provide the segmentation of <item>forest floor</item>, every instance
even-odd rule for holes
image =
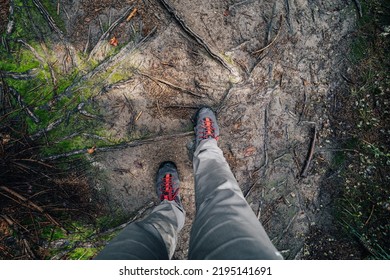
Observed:
[[[186,1],[180,0],[102,1],[76,0],[72,1],[57,1],[56,11],[63,24],[66,47],[59,42],[56,50],[58,58],[69,55],[71,62],[61,59],[63,68],[80,69],[81,77],[65,91],[71,95],[84,88],[91,91],[88,107],[94,115],[81,110],[80,118],[93,118],[110,142],[121,143],[125,139],[127,144],[119,149],[106,149],[98,144],[87,158],[94,168],[88,179],[90,184],[106,198],[103,207],[114,217],[128,217],[136,213],[148,214],[158,202],[155,192],[155,174],[161,161],[171,160],[177,164],[181,181],[181,195],[186,214],[186,220],[174,255],[174,259],[186,259],[192,222],[195,216],[195,202],[193,174],[190,152],[193,139],[191,118],[201,105],[210,106],[216,111],[221,132],[219,144],[248,202],[260,220],[276,247],[286,259],[361,259],[363,248],[353,240],[340,233],[340,226],[334,219],[332,204],[339,191],[335,186],[339,173],[334,167],[334,151],[339,145],[335,143],[332,116],[337,115],[347,84],[345,77],[350,65],[348,54],[359,13],[354,1],[331,0],[325,1],[283,0],[270,1],[236,0],[211,1],[201,0]],[[97,66],[86,72],[83,64],[86,60]],[[76,53],[84,53],[84,60],[77,58]]]

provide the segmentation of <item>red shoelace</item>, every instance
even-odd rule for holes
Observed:
[[[167,200],[171,201],[175,200],[179,190],[179,188],[174,191],[173,186],[173,180],[172,182],[173,177],[171,173],[170,175],[169,173],[165,175],[162,180],[162,189],[161,200]]]
[[[199,138],[202,139],[207,139],[210,137],[214,138],[214,139],[218,140],[218,136],[215,135],[215,130],[213,125],[213,121],[209,118],[207,117],[203,119],[203,122],[201,126],[201,127],[205,129],[200,133]]]

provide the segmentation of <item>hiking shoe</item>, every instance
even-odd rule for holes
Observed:
[[[156,186],[157,190],[157,194],[161,201],[167,200],[170,201],[174,201],[181,206],[181,203],[179,195],[179,185],[180,183],[176,165],[170,161],[166,161],[161,164],[158,171],[157,178]]]
[[[215,115],[211,108],[207,107],[202,107],[204,108],[199,109],[195,117],[195,122],[194,126],[195,134],[195,149],[197,148],[202,140],[209,139],[213,139],[211,138],[218,140],[219,136],[219,129]]]

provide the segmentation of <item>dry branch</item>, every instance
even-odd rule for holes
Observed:
[[[362,17],[363,17],[362,7],[360,1],[358,0],[354,0],[358,13],[359,16]]]
[[[272,30],[274,18],[276,13],[276,6],[277,2],[276,0],[273,6],[272,12],[269,25],[267,32],[267,44],[269,41],[270,43]]]
[[[37,73],[34,73],[34,70],[29,70],[29,71],[21,73],[15,72],[1,72],[0,75],[1,75],[5,78],[9,78],[19,80],[28,80],[32,79],[36,77]]]
[[[253,0],[245,0],[243,1],[242,1],[238,3],[233,4],[228,7],[228,11],[232,11],[233,10],[237,7],[244,4],[248,4],[254,2]]]
[[[129,221],[116,227],[109,229],[103,232],[96,233],[88,237],[88,240],[94,239],[95,238],[101,236],[107,235],[113,233],[126,227],[126,226],[140,218],[147,210],[151,209],[155,205],[153,201],[150,202],[146,204],[140,209],[137,212]]]
[[[129,15],[126,19],[126,22],[128,22],[135,16],[137,12],[137,8],[134,8],[134,9]]]
[[[315,148],[315,144],[317,135],[317,130],[315,126],[313,129],[313,135],[309,151],[307,159],[304,167],[301,173],[301,177],[307,177],[308,173],[309,166],[311,162],[314,152]]]
[[[193,135],[193,131],[189,132],[186,132],[174,134],[159,136],[152,137],[145,139],[136,140],[128,142],[124,142],[119,144],[105,147],[98,147],[94,150],[97,152],[106,152],[118,150],[127,148],[140,146],[153,143],[167,140],[175,138],[185,137]],[[82,154],[87,154],[88,148],[81,149],[72,151],[43,158],[41,160],[47,161],[59,159]]]
[[[95,46],[92,50],[88,58],[89,61],[99,50],[102,44],[104,44],[111,33],[119,24],[127,18],[132,9],[133,9],[134,5],[125,10],[125,12],[113,23],[110,26],[102,35]]]
[[[115,55],[106,60],[105,61],[83,76],[77,81],[67,88],[62,94],[57,97],[57,100],[64,96],[70,96],[72,95],[71,91],[80,86],[82,83],[98,74],[100,72],[106,71],[122,61],[124,57],[128,56],[136,49],[155,33],[157,27],[154,27],[139,43],[135,44],[132,42],[130,42],[124,47]]]
[[[84,48],[84,49],[83,53],[86,54],[88,50],[89,46],[91,31],[91,27],[89,24],[88,33],[86,44]]]
[[[282,28],[283,19],[283,15],[282,14],[280,15],[279,28],[276,35],[272,41],[266,46],[262,48],[259,50],[252,52],[252,54],[257,54],[267,49],[273,45],[279,36],[280,32]]]
[[[198,105],[187,105],[171,104],[173,105],[167,105],[162,107],[165,109],[173,108],[188,109],[198,109],[202,106]]]
[[[34,4],[47,22],[49,26],[59,37],[63,43],[65,47],[66,51],[66,53],[63,59],[63,68],[65,72],[68,72],[67,64],[69,60],[70,60],[72,67],[74,64],[74,58],[71,51],[72,47],[67,41],[63,33],[56,24],[54,20],[39,0],[33,0]],[[53,81],[55,84],[55,77],[52,75]],[[51,75],[53,72],[51,68]],[[51,66],[48,63],[49,67]]]
[[[61,118],[51,123],[45,128],[30,136],[31,141],[32,140],[35,140],[39,138],[46,133],[52,130],[62,123],[63,122],[65,118]]]
[[[299,215],[299,211],[294,214],[294,215],[290,220],[286,227],[282,232],[277,239],[276,243],[280,242],[280,241],[285,234],[287,233],[291,226],[298,216]]]
[[[85,116],[89,118],[96,119],[102,119],[100,118],[99,117],[99,116],[92,114],[83,109],[85,105],[85,103],[81,102],[83,103],[78,104],[77,109],[77,110],[80,114]]]
[[[1,194],[6,197],[9,198],[23,206],[39,212],[45,215],[47,218],[49,220],[54,224],[60,227],[62,226],[52,217],[47,213],[45,213],[44,209],[26,198],[18,193],[5,186],[0,186],[0,190],[4,191],[14,197],[11,197],[0,192],[0,194]]]
[[[9,2],[9,13],[8,22],[6,30],[6,34],[8,35],[12,33],[15,24],[14,19],[14,2],[15,1],[11,0]]]
[[[203,47],[210,56],[218,62],[225,68],[228,70],[233,74],[235,74],[235,72],[232,67],[233,66],[228,65],[226,61],[216,52],[196,33],[191,29],[187,26],[183,19],[182,19],[171,5],[165,0],[159,0],[163,5],[168,12],[168,13],[172,15],[173,17],[187,34]]]
[[[223,108],[226,104],[227,101],[230,97],[234,89],[235,89],[231,83],[229,83],[229,88],[228,88],[223,96],[220,101],[216,110],[216,113],[220,113]]]
[[[35,123],[39,123],[40,121],[38,117],[32,112],[24,102],[19,92],[18,92],[14,89],[10,87],[9,90],[9,91],[14,97],[17,101],[21,108],[25,110],[28,115]]]
[[[26,42],[21,39],[19,39],[16,41],[20,43],[24,46],[31,51],[36,58],[42,63],[44,64],[45,62],[44,60],[32,46]]]
[[[64,36],[62,31],[59,29],[54,20],[39,0],[33,0],[34,5],[38,8],[39,12],[41,13],[48,23],[51,29],[57,33],[60,37],[62,40]]]
[[[51,64],[47,62],[46,62],[33,47],[21,39],[20,39],[16,41],[20,43],[24,46],[33,53],[33,54],[36,58],[38,60],[43,64],[45,64],[48,66],[54,87],[56,87],[57,83],[57,81],[54,70]]]
[[[289,0],[285,0],[286,14],[286,20],[289,27],[291,33],[293,32],[293,28],[291,24],[290,11],[290,7]]]
[[[269,138],[268,134],[269,126],[269,119],[268,121],[269,115],[269,102],[265,108],[264,117],[264,147],[264,163],[251,174],[256,177],[255,181],[254,182],[246,192],[244,196],[246,199],[258,183],[259,179],[260,178],[265,176],[265,174],[269,159],[268,158],[268,144]],[[263,169],[264,169],[262,175],[260,176],[257,174]]]
[[[150,79],[156,82],[159,82],[164,84],[176,90],[178,90],[190,95],[200,98],[202,98],[202,96],[192,91],[181,87],[177,85],[172,84],[171,82],[164,80],[160,78],[154,77],[144,72],[138,71],[136,71],[137,73]]]

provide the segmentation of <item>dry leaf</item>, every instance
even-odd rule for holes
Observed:
[[[93,147],[87,150],[88,154],[93,154],[96,150],[96,146],[93,146]]]
[[[116,37],[115,36],[111,38],[109,42],[110,44],[111,45],[115,47],[118,46],[118,41]]]
[[[250,147],[245,150],[245,152],[244,156],[247,157],[252,155],[256,152],[256,148],[253,146]]]
[[[9,142],[10,142],[11,138],[10,135],[7,134],[3,136],[2,140],[2,144],[5,145]]]

